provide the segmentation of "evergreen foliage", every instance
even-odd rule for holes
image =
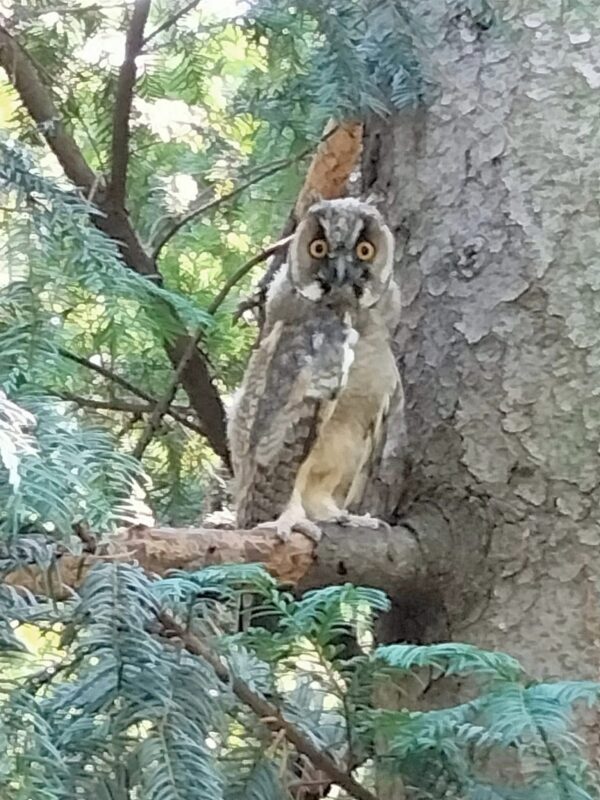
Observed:
[[[513,658],[462,644],[374,646],[372,638],[374,615],[388,608],[386,597],[376,590],[349,586],[327,587],[296,599],[280,589],[263,569],[254,565],[216,567],[151,581],[134,567],[106,563],[91,570],[77,600],[36,608],[35,623],[42,636],[31,638],[26,603],[20,611],[21,624],[2,648],[0,789],[3,798],[32,800],[97,796],[103,798],[212,798],[290,798],[304,774],[294,750],[241,701],[230,678],[223,680],[205,660],[168,635],[171,618],[223,660],[231,677],[240,678],[254,691],[274,702],[283,715],[323,750],[355,765],[365,787],[372,787],[378,770],[402,775],[414,798],[594,798],[598,796],[571,730],[573,706],[597,703],[600,685],[586,682],[531,683]],[[388,681],[404,691],[414,679],[442,681],[457,675],[472,681],[471,698],[458,705],[423,711],[377,709],[371,700],[377,687]],[[516,775],[512,784],[499,783],[495,765],[504,758]],[[239,611],[250,594],[255,601],[249,623],[238,630]],[[349,655],[344,642],[350,636],[358,642],[357,655]]]

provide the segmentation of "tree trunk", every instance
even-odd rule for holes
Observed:
[[[513,653],[535,677],[599,678],[600,654],[600,519],[600,207],[598,202],[600,66],[600,16],[593,2],[570,4],[540,0],[494,0],[494,16],[468,12],[476,3],[412,0],[407,6],[416,26],[416,44],[426,80],[438,93],[421,109],[368,125],[363,164],[364,191],[377,197],[397,238],[397,271],[403,291],[403,315],[395,341],[406,393],[406,442],[394,435],[403,421],[392,420],[388,450],[370,503],[401,521],[426,551],[431,537],[445,536],[457,555],[450,564],[438,564],[439,573],[454,590],[430,596],[419,639],[450,638]]]

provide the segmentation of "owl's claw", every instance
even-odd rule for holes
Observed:
[[[304,535],[311,540],[318,544],[322,537],[322,532],[319,526],[315,523],[307,519],[302,519],[293,524],[292,529]]]
[[[369,514],[360,515],[352,514],[346,511],[342,511],[335,519],[335,522],[343,526],[368,528],[373,530],[382,529],[386,530],[388,533],[391,532],[391,528],[389,524],[383,520],[373,517]]]
[[[306,518],[299,518],[288,515],[285,512],[276,520],[260,523],[255,529],[271,530],[275,530],[278,537],[284,542],[288,541],[293,530],[294,531],[301,533],[314,542],[318,543],[322,537],[322,532],[318,525]]]

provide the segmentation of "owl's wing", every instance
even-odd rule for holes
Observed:
[[[333,412],[338,392],[343,386],[352,362],[356,333],[333,315],[329,317],[318,317],[295,324],[277,322],[251,357],[238,403],[230,423],[230,438],[237,489],[237,507],[238,525],[248,527],[276,518],[285,508],[291,497],[298,472],[318,436],[323,423]]]

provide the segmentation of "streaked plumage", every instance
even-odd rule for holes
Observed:
[[[236,486],[237,524],[246,528],[271,523],[283,537],[295,528],[317,537],[316,521],[337,520],[376,527],[379,521],[347,514],[347,508],[360,499],[370,464],[392,396],[402,390],[389,342],[399,311],[399,291],[393,279],[393,238],[376,210],[367,204],[350,199],[320,202],[310,209],[291,243],[288,264],[284,266],[272,285],[267,304],[265,335],[250,360],[239,395],[230,415],[229,434]]]

